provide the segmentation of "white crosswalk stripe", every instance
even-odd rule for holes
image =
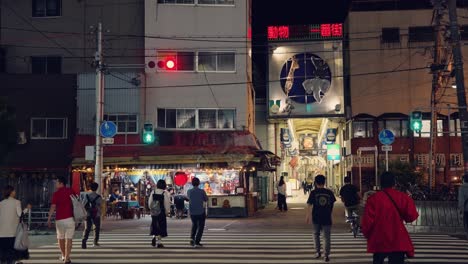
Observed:
[[[202,243],[205,247],[197,249],[189,247],[188,233],[174,232],[167,238],[163,239],[164,248],[160,249],[151,247],[149,236],[140,230],[135,232],[113,232],[106,234],[102,234],[100,242],[101,247],[82,249],[80,239],[75,239],[72,255],[72,263],[166,263],[170,264],[175,263],[253,263],[274,263],[324,263],[323,259],[314,259],[314,246],[311,231],[277,232],[272,233],[264,232],[231,232],[227,231],[205,232]],[[468,242],[445,235],[413,234],[412,238],[416,248],[416,257],[407,261],[410,263],[467,263],[468,255]],[[372,256],[366,252],[366,242],[362,237],[354,238],[348,233],[332,234],[332,251],[330,257],[330,263],[371,263]],[[31,258],[23,263],[60,263],[58,259],[59,253],[57,245],[50,245],[30,250]]]

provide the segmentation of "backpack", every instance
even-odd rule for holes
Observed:
[[[98,213],[98,208],[96,205],[96,201],[102,196],[98,195],[91,201],[88,194],[87,196],[86,194],[87,202],[85,205],[86,211],[87,209],[88,216],[91,216],[92,218],[96,218]]]
[[[158,216],[162,213],[162,209],[163,205],[162,203],[164,200],[164,191],[163,194],[163,199],[161,200],[156,200],[155,197],[156,194],[153,194],[153,200],[151,204],[150,205],[150,212],[151,216]]]
[[[73,215],[75,222],[79,223],[84,221],[87,217],[87,211],[85,207],[79,199],[79,197],[73,194],[70,196],[72,202],[73,208]]]

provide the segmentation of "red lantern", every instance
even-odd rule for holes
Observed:
[[[174,177],[174,183],[178,186],[182,187],[183,186],[187,183],[188,179],[188,175],[184,172],[176,172],[176,173]]]

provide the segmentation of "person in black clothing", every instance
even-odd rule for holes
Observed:
[[[170,196],[169,192],[165,191],[167,186],[165,180],[159,180],[157,183],[156,188],[151,194],[149,198],[149,205],[151,213],[152,223],[151,221],[150,235],[153,235],[151,244],[153,247],[162,248],[164,247],[160,239],[168,236],[167,229],[167,221],[166,216],[170,214]],[[155,203],[155,206],[152,204]]]
[[[331,243],[330,239],[332,220],[332,212],[334,203],[336,200],[334,194],[331,190],[324,188],[325,182],[325,176],[321,175],[317,175],[315,178],[315,185],[316,187],[310,194],[307,202],[308,206],[306,217],[306,221],[308,224],[313,223],[314,229],[314,237],[316,253],[316,259],[321,257],[320,233],[323,229],[325,244],[325,251],[324,249],[325,256],[324,260],[328,263],[330,253]]]
[[[360,199],[360,195],[357,187],[352,184],[351,185],[351,180],[348,176],[344,178],[344,180],[345,185],[341,188],[340,193],[340,195],[341,199],[345,206],[346,210],[345,209],[346,217],[348,217],[352,216],[353,211],[357,213],[358,215],[358,211]],[[357,222],[359,223],[359,218]]]
[[[97,182],[92,182],[90,186],[92,192],[86,193],[84,198],[85,204],[85,208],[87,209],[88,213],[85,225],[85,229],[83,234],[82,245],[83,250],[87,248],[86,244],[90,234],[93,223],[95,227],[94,243],[92,244],[95,246],[99,246],[99,240],[101,221],[101,205],[102,199],[100,195],[96,193],[99,186]]]

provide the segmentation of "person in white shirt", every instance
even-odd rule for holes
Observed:
[[[287,211],[288,209],[287,210],[286,195],[287,197],[286,188],[286,184],[283,176],[281,176],[277,186],[278,196],[278,209],[281,211]]]
[[[9,185],[4,188],[3,195],[4,200],[0,202],[0,263],[12,264],[16,261],[25,259],[29,259],[29,254],[28,250],[23,251],[19,251],[14,249],[14,245],[17,227],[22,213],[26,213],[32,206],[28,204],[27,208],[23,211],[21,208],[21,202],[15,198],[16,192],[12,186]]]
[[[168,236],[167,231],[167,221],[166,217],[170,214],[171,198],[169,192],[165,191],[167,186],[165,180],[159,180],[157,183],[156,188],[151,194],[149,198],[148,203],[151,213],[152,221],[150,231],[150,235],[152,235],[152,241],[151,246],[159,248],[164,248],[163,244],[162,244],[160,239]],[[160,207],[158,210],[153,209],[152,204],[158,202]]]

